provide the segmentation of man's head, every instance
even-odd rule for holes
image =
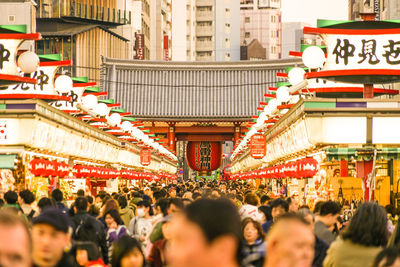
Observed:
[[[170,251],[175,251],[169,255],[169,261],[173,267],[179,267],[190,266],[194,267],[209,266],[227,266],[228,264],[237,263],[237,256],[240,250],[241,228],[240,217],[236,208],[229,200],[220,199],[216,200],[206,199],[200,199],[187,206],[182,214],[175,215],[173,222],[172,238]]]
[[[21,202],[20,204],[30,204],[34,202],[35,201],[35,197],[33,193],[30,191],[26,189],[24,190],[22,190],[19,194]]]
[[[121,195],[122,196],[119,196],[117,200],[120,207],[122,209],[126,208],[128,204],[127,200],[125,196]]]
[[[178,213],[184,208],[184,204],[182,200],[178,198],[173,198],[169,200],[169,203],[167,211],[168,215],[170,215]]]
[[[254,193],[247,193],[245,196],[245,200],[244,200],[246,204],[257,206],[261,205],[260,204],[260,200],[258,196]]]
[[[270,230],[267,236],[267,244],[266,248],[268,252],[264,267],[273,267],[277,266],[294,267],[310,267],[312,263],[314,255],[314,247],[315,237],[310,227],[306,221],[297,215],[288,213],[279,217]]]
[[[295,197],[291,197],[287,198],[287,200],[289,207],[288,211],[291,212],[296,213],[298,210],[298,203]]]
[[[321,206],[319,213],[320,220],[328,227],[329,227],[333,226],[336,222],[340,212],[340,207],[336,202],[330,201],[325,201]]]
[[[88,209],[88,201],[86,197],[82,196],[76,198],[74,206],[76,210],[76,212],[86,212]]]
[[[42,267],[53,267],[59,262],[63,255],[64,250],[70,242],[70,236],[69,232],[70,222],[69,217],[57,209],[50,208],[43,211],[38,217],[34,218],[32,229],[33,251],[32,255],[35,265]]]
[[[0,211],[0,266],[5,267],[29,267],[32,265],[31,254],[31,249],[32,243],[28,227],[25,221],[19,216],[9,211]]]
[[[84,197],[85,195],[85,191],[83,189],[79,189],[77,192],[77,196],[80,197]]]
[[[8,191],[4,194],[4,198],[7,204],[16,204],[18,200],[18,196],[16,192],[14,191],[8,190],[10,191]]]
[[[168,192],[171,198],[175,198],[176,196],[176,194],[177,192],[175,187],[172,187]]]
[[[275,199],[270,203],[271,209],[271,214],[274,220],[275,220],[280,216],[288,212],[289,207],[287,201],[286,201],[282,199]]]
[[[52,191],[52,198],[57,202],[61,202],[63,199],[63,194],[61,190],[60,189],[56,189]]]
[[[137,208],[136,213],[137,211],[137,216],[142,217],[143,217],[150,214],[151,206],[149,201],[145,200],[141,201],[140,200],[137,204]]]

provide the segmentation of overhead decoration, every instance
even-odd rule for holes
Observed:
[[[201,172],[206,170],[207,172],[215,170],[219,168],[222,162],[222,142],[206,142],[200,141],[194,142],[190,141],[192,142],[188,142],[187,149],[187,158],[189,166],[194,170]]]

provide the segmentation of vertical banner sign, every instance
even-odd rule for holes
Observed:
[[[380,20],[380,0],[374,0],[374,11],[376,14],[375,20],[378,21]]]
[[[136,40],[135,47],[136,45],[136,59],[143,60],[144,60],[145,57],[144,52],[144,34],[135,34]]]
[[[150,165],[151,161],[151,150],[149,149],[142,149],[140,152],[140,159],[141,165],[146,166]]]
[[[163,45],[164,51],[164,60],[167,61],[169,60],[169,42],[168,35],[164,35]]]
[[[251,157],[255,158],[256,159],[260,159],[266,156],[266,136],[262,134],[256,134],[251,137],[250,146]]]

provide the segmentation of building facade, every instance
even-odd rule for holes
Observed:
[[[377,13],[377,20],[393,20],[400,19],[400,1],[396,0],[349,0],[349,20],[361,20],[360,13],[364,13],[375,12]]]
[[[239,2],[231,0],[187,0],[185,1],[175,1],[173,4],[173,18],[172,22],[173,28],[172,47],[172,51],[181,51],[176,55],[172,55],[172,60],[205,61],[234,61],[240,59],[240,42],[239,23],[237,19],[239,15]],[[184,49],[186,52],[186,58],[183,54]],[[185,37],[187,42],[182,42]],[[181,18],[184,17],[185,21]]]
[[[241,46],[247,46],[256,38],[266,50],[266,59],[278,59],[282,57],[282,34],[281,9],[281,4],[280,0],[240,0],[240,40]]]

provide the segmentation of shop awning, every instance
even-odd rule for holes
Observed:
[[[0,169],[15,169],[15,163],[14,161],[17,155],[13,154],[11,155],[0,155]]]
[[[337,160],[337,161],[341,160],[345,160],[368,161],[373,159],[374,149],[368,148],[363,149],[349,148],[326,148],[325,150],[327,155],[327,161]],[[400,159],[400,148],[382,148],[377,150],[377,159],[389,160],[394,159]]]

